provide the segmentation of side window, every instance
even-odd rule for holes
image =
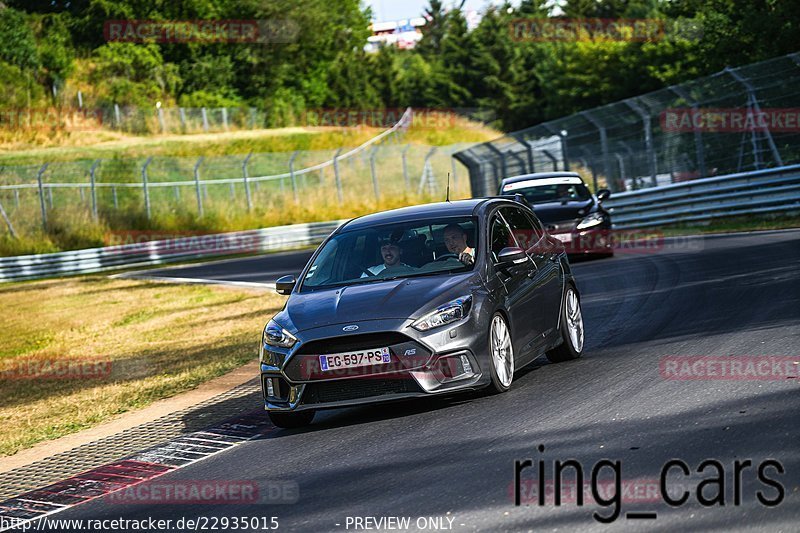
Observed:
[[[499,261],[498,257],[503,248],[516,246],[517,245],[509,228],[500,216],[494,216],[491,228],[491,235],[490,239],[491,245],[491,253],[493,262],[496,263]]]
[[[507,220],[520,247],[525,250],[529,250],[534,247],[543,235],[541,226],[535,223],[525,212],[520,209],[511,207],[501,208],[502,216]]]

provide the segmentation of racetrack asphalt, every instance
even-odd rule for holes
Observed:
[[[157,479],[161,483],[203,480],[251,480],[261,485],[276,480],[297,483],[297,502],[279,505],[122,504],[96,499],[54,515],[51,519],[172,519],[206,517],[278,517],[281,531],[355,531],[351,517],[409,516],[415,532],[417,517],[443,517],[453,531],[608,530],[643,530],[796,531],[800,522],[800,380],[793,376],[754,380],[666,379],[660,370],[665,357],[702,356],[800,356],[800,231],[781,231],[669,241],[663,249],[621,253],[612,259],[578,262],[573,266],[581,290],[586,334],[585,356],[576,361],[554,365],[541,360],[518,372],[510,392],[498,395],[473,394],[323,412],[304,430],[277,430]],[[615,506],[513,504],[514,460],[544,460],[551,481],[553,460],[577,459],[589,483],[593,466],[601,459],[619,460],[625,494],[619,518],[609,526],[597,522],[591,513],[611,514]],[[156,271],[156,275],[269,283],[284,273],[298,273],[311,253],[304,251]],[[672,469],[669,485],[673,498],[688,489],[690,500],[677,508],[646,496],[666,462],[674,458],[684,460],[691,472],[687,477]],[[724,471],[724,506],[698,504],[697,485],[718,473],[713,467],[697,472],[701,461],[718,460]],[[777,488],[758,480],[758,465],[771,458],[781,463],[784,474],[768,468],[764,475],[778,482],[785,492],[780,504],[770,508],[757,501],[757,490],[768,500],[778,500]],[[734,504],[734,478],[742,477],[741,503]],[[734,462],[748,459],[754,464],[735,477]],[[658,518],[637,519],[628,512],[655,512]],[[531,468],[521,478],[537,482]],[[716,487],[706,486],[705,495],[713,495]]]

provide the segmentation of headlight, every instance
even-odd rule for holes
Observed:
[[[577,226],[576,229],[581,230],[596,226],[602,224],[605,220],[605,216],[601,213],[593,213],[584,218]]]
[[[466,317],[470,311],[472,300],[472,296],[464,296],[448,303],[438,308],[434,311],[413,322],[412,327],[420,331],[427,331],[433,328],[460,320]]]
[[[297,342],[297,338],[279,325],[274,320],[270,320],[263,331],[262,339],[262,343],[275,347],[290,348]]]

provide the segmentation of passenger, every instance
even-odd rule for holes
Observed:
[[[444,242],[449,252],[456,255],[460,261],[466,265],[470,265],[474,263],[475,255],[475,250],[467,245],[467,233],[460,225],[455,223],[447,225],[444,229]]]
[[[412,267],[401,262],[402,250],[396,242],[390,242],[381,245],[381,255],[384,262],[381,264],[368,268],[369,273],[373,275],[377,275],[387,269],[394,270],[411,270]],[[367,272],[363,272],[361,276],[363,278],[368,276]]]

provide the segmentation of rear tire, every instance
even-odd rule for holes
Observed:
[[[489,388],[492,392],[499,393],[506,392],[510,387],[513,380],[514,368],[514,357],[513,348],[510,331],[503,315],[499,313],[495,313],[490,324],[489,337],[490,372],[491,378],[491,382]]]
[[[305,410],[307,411],[289,412],[277,412],[269,411],[268,416],[274,425],[281,428],[291,429],[303,427],[309,425],[312,421],[315,415],[314,410]]]
[[[547,352],[546,355],[549,361],[556,363],[577,359],[582,356],[584,345],[584,333],[580,300],[574,286],[568,285],[561,312],[560,328],[562,339],[562,343],[555,348]]]

